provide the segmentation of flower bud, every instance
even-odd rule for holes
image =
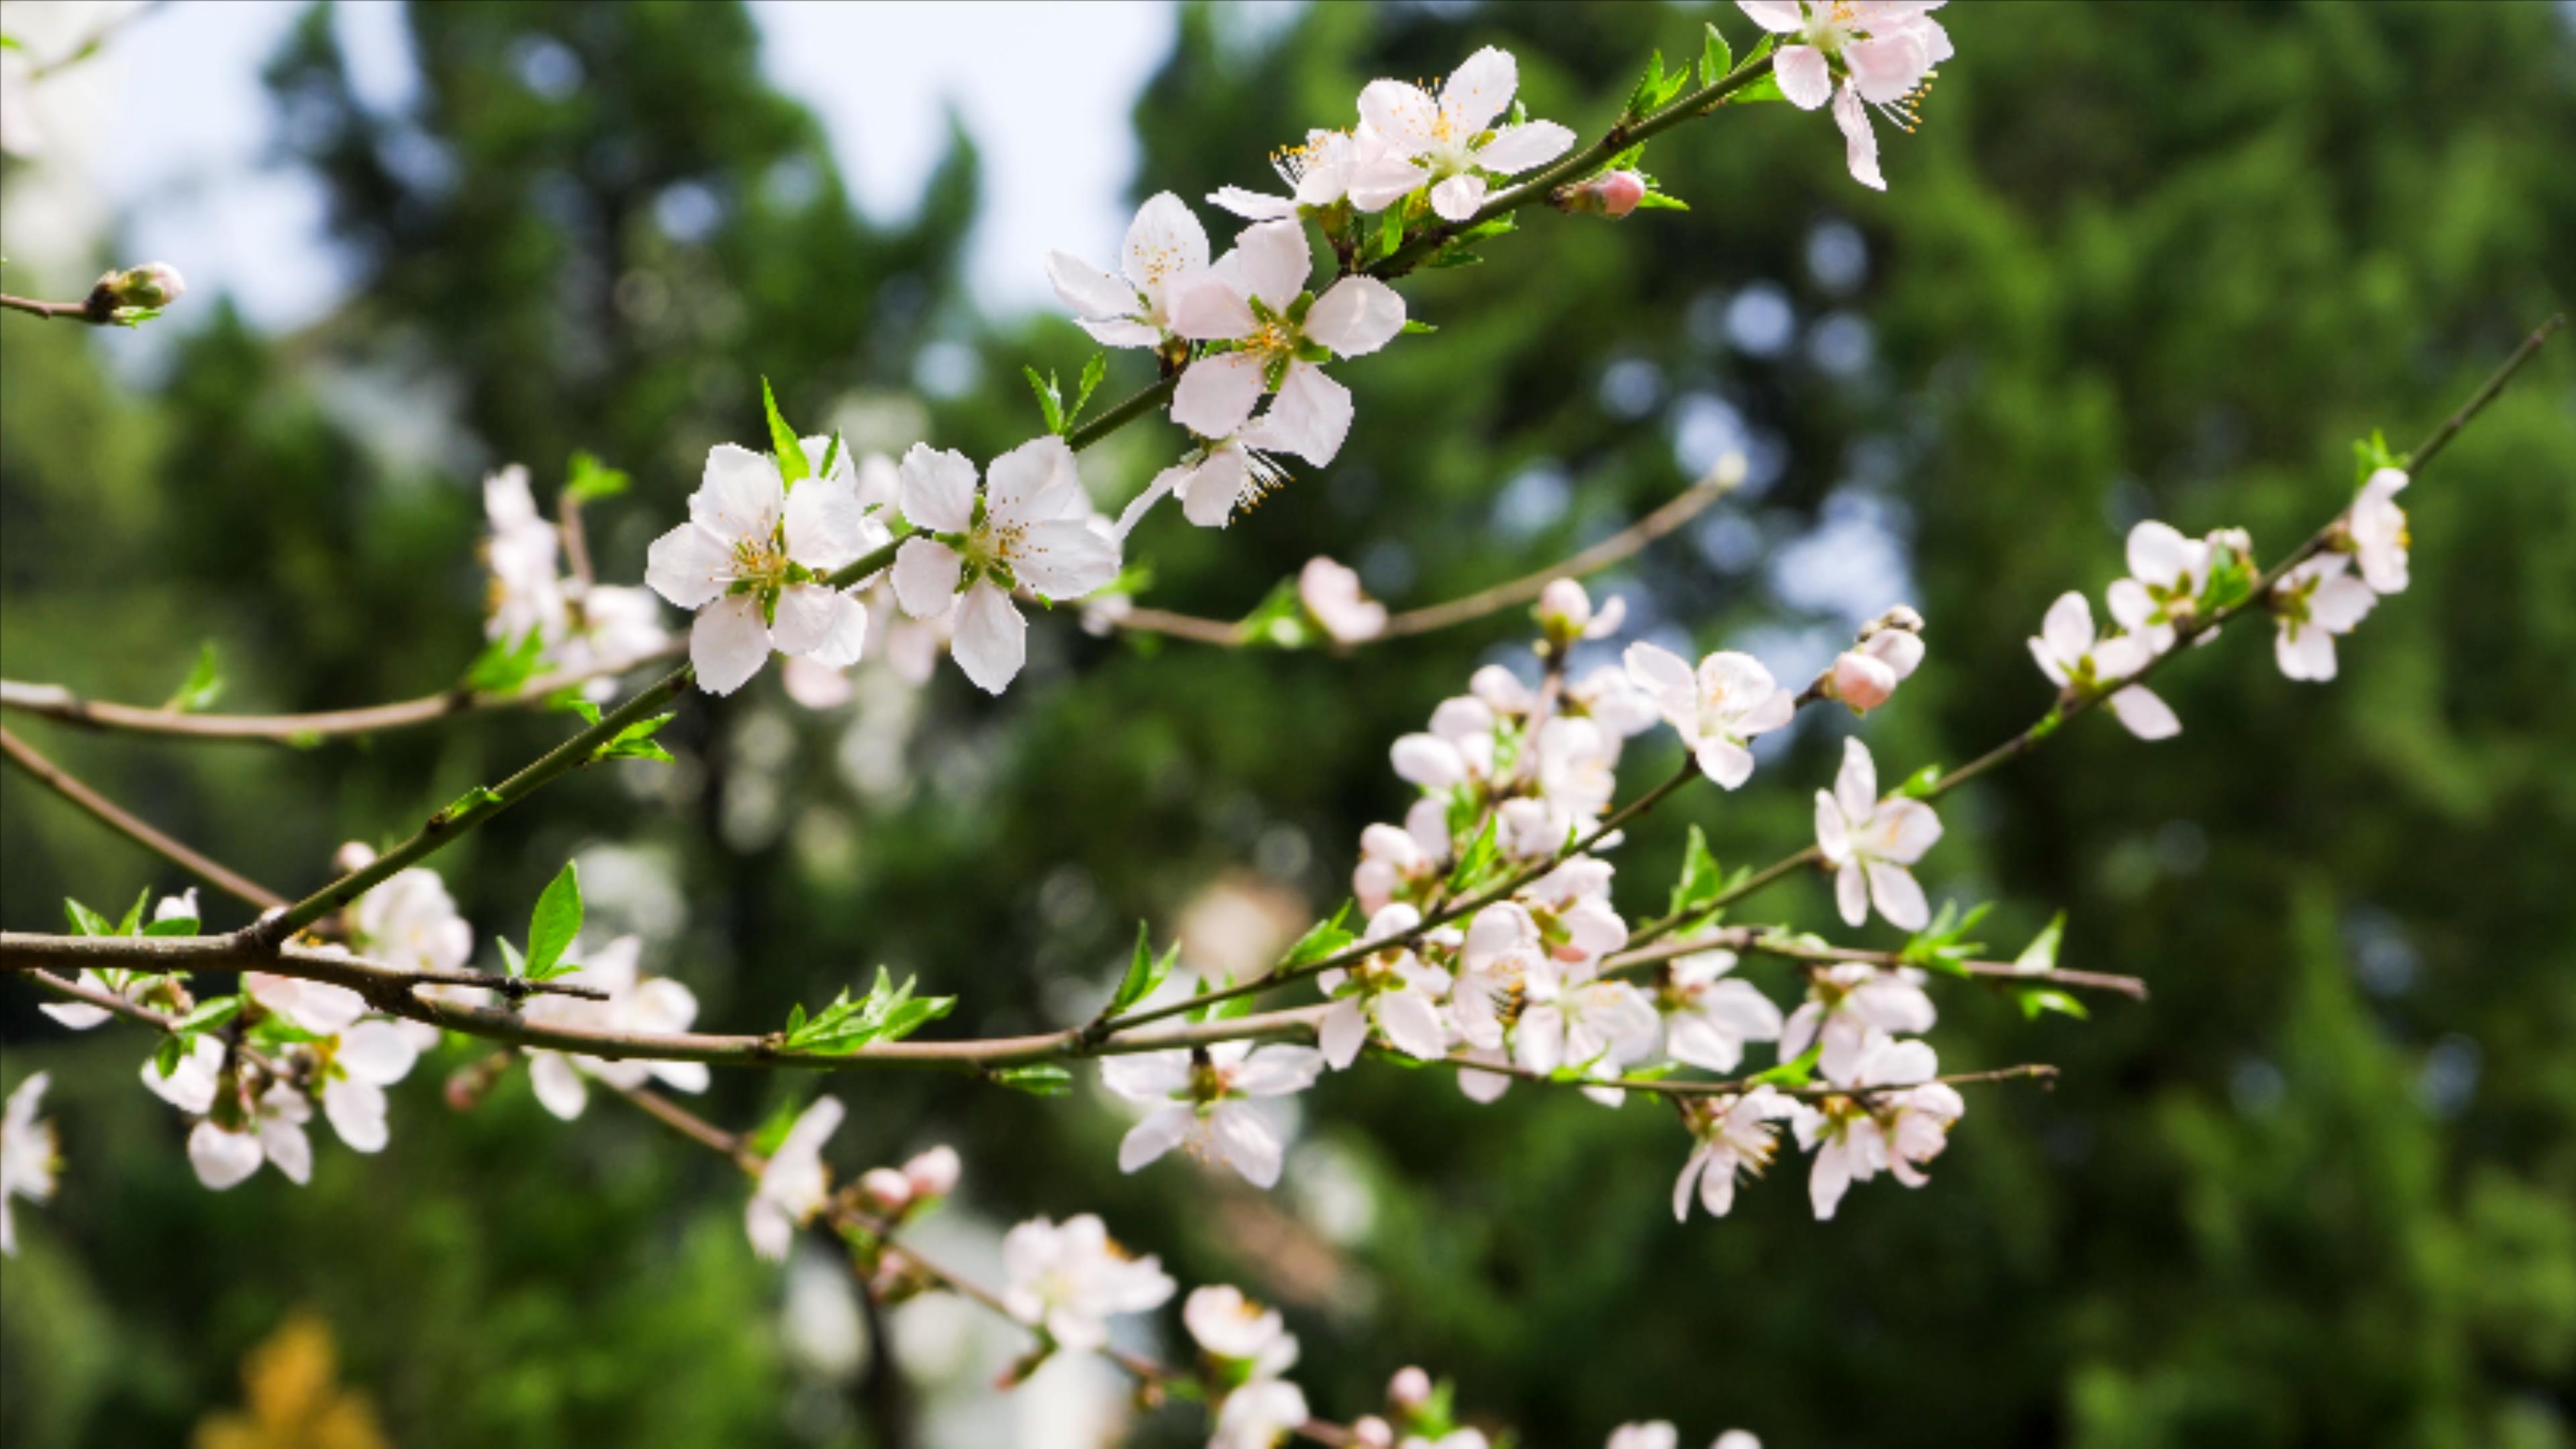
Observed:
[[[362,842],[353,841],[345,844],[333,855],[333,866],[345,874],[354,873],[372,864],[377,857],[374,850]]]
[[[1865,714],[1886,702],[1893,694],[1899,681],[1895,671],[1885,663],[1858,649],[1843,652],[1834,662],[1827,687],[1829,694],[1858,713]]]
[[[915,1156],[904,1165],[902,1172],[915,1199],[943,1198],[954,1191],[961,1177],[962,1167],[959,1156],[951,1147],[940,1145]]]
[[[1396,1442],[1393,1429],[1386,1420],[1373,1414],[1354,1421],[1350,1426],[1350,1443],[1365,1449],[1391,1449]]]
[[[1536,608],[1537,618],[1550,637],[1578,637],[1591,620],[1592,610],[1588,595],[1580,583],[1572,578],[1559,578],[1549,582],[1543,589]]]
[[[1432,1395],[1433,1387],[1427,1372],[1418,1366],[1408,1366],[1401,1369],[1391,1378],[1387,1392],[1391,1405],[1409,1415],[1427,1405]]]
[[[1623,170],[1606,173],[1581,183],[1560,188],[1550,196],[1552,204],[1570,214],[1605,215],[1612,218],[1622,218],[1634,211],[1648,192],[1648,182],[1637,172]]]
[[[102,275],[85,303],[91,315],[98,320],[117,320],[128,311],[157,311],[177,301],[185,293],[185,282],[176,268],[164,262],[155,262]]]
[[[914,1196],[914,1189],[906,1174],[893,1168],[879,1167],[865,1172],[858,1181],[858,1189],[878,1211],[890,1214],[900,1213],[910,1204]]]

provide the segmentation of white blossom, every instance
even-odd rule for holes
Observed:
[[[550,993],[531,998],[521,1009],[527,1020],[536,1026],[650,1034],[684,1033],[694,1021],[697,1005],[694,995],[677,980],[640,976],[641,941],[630,934],[587,950],[578,943],[565,954],[581,966],[559,980],[607,992],[606,1001]],[[704,1092],[710,1079],[706,1063],[625,1058],[607,1059],[531,1047],[527,1052],[531,1084],[542,1106],[562,1120],[577,1119],[586,1105],[585,1075],[629,1091],[655,1080],[683,1092]]]
[[[772,652],[813,657],[828,666],[856,664],[867,639],[867,616],[855,590],[831,587],[827,577],[881,545],[886,535],[858,498],[855,470],[844,451],[828,474],[807,477],[790,490],[775,458],[731,444],[711,449],[700,486],[690,499],[690,519],[657,539],[648,552],[646,583],[669,603],[699,613],[691,633],[690,656],[701,686],[716,694],[731,694],[756,673]],[[802,444],[811,470],[830,449],[829,439],[805,439]]]
[[[1389,614],[1383,604],[1364,595],[1357,573],[1329,558],[1319,557],[1309,560],[1300,573],[1298,587],[1300,602],[1310,617],[1337,643],[1356,644],[1375,638],[1384,631]]]
[[[1207,196],[1210,202],[1254,222],[1293,219],[1301,208],[1324,208],[1346,199],[1358,211],[1375,213],[1402,199],[1422,183],[1422,173],[1365,120],[1351,131],[1311,129],[1304,143],[1275,152],[1271,162],[1292,193],[1283,198],[1229,185]]]
[[[1273,1187],[1280,1176],[1284,1147],[1275,1129],[1252,1100],[1290,1095],[1310,1088],[1326,1062],[1323,1053],[1313,1048],[1232,1041],[1216,1043],[1200,1052],[1178,1050],[1109,1057],[1102,1062],[1102,1080],[1116,1095],[1154,1107],[1121,1141],[1118,1164],[1123,1172],[1134,1173],[1178,1146],[1197,1159],[1220,1161],[1258,1187]]]
[[[1665,1019],[1665,1052],[1675,1061],[1721,1073],[1732,1072],[1741,1063],[1745,1041],[1779,1041],[1785,1024],[1777,1005],[1750,983],[1730,975],[1739,960],[1734,952],[1712,948],[1673,959],[1656,1002]]]
[[[1470,922],[1459,958],[1460,967],[1453,986],[1451,1010],[1454,1023],[1471,1047],[1494,1051],[1504,1045],[1506,1019],[1520,999],[1528,978],[1548,965],[1545,944],[1526,906],[1507,900],[1484,908]]]
[[[1185,1301],[1182,1319],[1202,1351],[1229,1371],[1210,1444],[1211,1449],[1267,1449],[1283,1434],[1307,1422],[1309,1409],[1301,1389],[1281,1377],[1298,1359],[1298,1344],[1275,1309],[1265,1309],[1247,1300],[1237,1287],[1218,1285],[1198,1288]]]
[[[1868,714],[1892,697],[1898,685],[1918,668],[1927,651],[1919,634],[1910,628],[1890,627],[1877,629],[1835,659],[1828,674],[1828,693],[1858,714]]]
[[[1053,435],[1030,441],[993,460],[981,494],[974,464],[960,453],[915,444],[901,463],[903,513],[921,533],[905,541],[894,563],[893,584],[904,611],[920,620],[955,613],[952,654],[972,682],[989,693],[1001,694],[1026,661],[1026,623],[1011,597],[1020,586],[1052,601],[1078,598],[1110,583],[1120,570],[1116,540],[1092,526],[1092,512],[1068,444]]]
[[[1534,612],[1548,638],[1562,644],[1608,637],[1623,625],[1626,613],[1626,600],[1614,595],[1596,612],[1587,591],[1577,579],[1557,578],[1544,585]]]
[[[556,525],[540,517],[525,466],[513,464],[485,477],[483,489],[490,535],[484,547],[492,576],[486,624],[487,636],[497,640],[516,640],[532,634],[549,643],[562,636],[567,624],[566,598],[558,570],[559,533]]]
[[[1172,420],[1205,438],[1228,438],[1242,430],[1263,394],[1274,394],[1267,417],[1269,445],[1323,467],[1337,454],[1351,423],[1354,408],[1348,389],[1323,374],[1321,362],[1374,353],[1402,331],[1406,315],[1402,298],[1383,282],[1364,276],[1342,277],[1317,298],[1303,290],[1313,261],[1302,223],[1275,220],[1250,226],[1227,255],[1183,287],[1174,302],[1174,331],[1197,342],[1233,342],[1233,349],[1202,356],[1183,372],[1173,394]]]
[[[221,1038],[203,1033],[194,1036],[165,1076],[156,1057],[146,1059],[141,1067],[141,1080],[148,1090],[182,1111],[194,1115],[204,1115],[213,1109],[227,1052]]]
[[[842,1120],[845,1112],[837,1098],[826,1096],[809,1103],[762,1166],[755,1191],[746,1208],[746,1230],[756,1255],[769,1262],[785,1261],[795,1232],[830,1202],[830,1172],[821,1159],[823,1147]]]
[[[1511,1033],[1514,1063],[1525,1071],[1546,1077],[1562,1067],[1575,1067],[1585,1076],[1605,1080],[1617,1077],[1629,1065],[1653,1054],[1660,1024],[1652,1002],[1639,988],[1625,981],[1597,979],[1588,965],[1572,965],[1552,959],[1527,972],[1521,985],[1525,1006]],[[1586,1088],[1585,1095],[1605,1105],[1618,1106],[1625,1094],[1614,1088]]]
[[[191,1131],[187,1147],[189,1159],[202,1185],[212,1190],[223,1191],[249,1178],[265,1161],[297,1185],[309,1183],[312,1163],[311,1146],[303,1125],[311,1119],[312,1105],[305,1095],[289,1083],[275,1082],[253,1103],[240,1103],[241,1122],[237,1128],[224,1126],[213,1115],[200,1120]]]
[[[1115,532],[1122,541],[1154,503],[1166,495],[1180,498],[1187,521],[1201,527],[1224,527],[1284,483],[1288,474],[1270,454],[1285,450],[1273,421],[1266,416],[1252,420],[1231,436],[1211,441],[1203,440],[1183,461],[1163,470],[1121,514]]]
[[[2165,702],[2142,685],[2117,686],[2119,681],[2133,676],[2154,656],[2135,635],[2119,635],[2097,642],[2090,604],[2082,593],[2071,591],[2057,598],[2044,617],[2041,633],[2027,641],[2035,662],[2053,683],[2082,692],[2107,689],[2106,707],[2135,736],[2149,741],[2170,738],[2181,730],[2179,719]]]
[[[176,993],[176,978],[166,973],[123,971],[105,973],[86,967],[78,975],[79,984],[94,991],[117,995],[138,1004],[153,996]],[[110,1010],[82,1001],[40,1004],[39,1011],[71,1030],[89,1030],[113,1018]],[[155,923],[177,920],[193,922],[201,918],[196,889],[191,887],[174,896],[164,896],[156,903],[152,918]]]
[[[1317,983],[1333,1004],[1318,1024],[1318,1046],[1327,1065],[1338,1071],[1350,1067],[1373,1030],[1390,1045],[1420,1060],[1435,1060],[1446,1054],[1447,1034],[1439,1005],[1451,985],[1447,972],[1422,962],[1408,946],[1390,945],[1349,968],[1321,972]],[[1386,941],[1420,925],[1420,912],[1410,905],[1393,904],[1374,914],[1362,942]]]
[[[1848,170],[1862,185],[1885,191],[1867,108],[1883,108],[1900,128],[1911,132],[1916,122],[1914,107],[1934,68],[1954,52],[1944,29],[1926,13],[1945,0],[1754,0],[1737,0],[1741,9],[1768,32],[1797,39],[1781,45],[1774,55],[1774,76],[1784,97],[1802,109],[1813,110],[1831,103],[1834,117],[1846,140]]]
[[[2319,554],[2299,564],[2273,586],[2268,603],[2277,625],[2275,658],[2284,675],[2294,680],[2329,681],[2337,674],[2337,659],[2333,636],[2349,633],[2374,606],[2379,595],[2364,581],[2350,574],[2352,557],[2341,554]]]
[[[1078,1351],[1096,1350],[1107,1342],[1106,1318],[1114,1315],[1149,1311],[1167,1301],[1177,1286],[1154,1257],[1132,1258],[1110,1239],[1098,1216],[1085,1213],[1058,1224],[1040,1217],[1017,1224],[1003,1238],[1002,1253],[1008,1281],[1001,1298],[1014,1319],[1045,1332],[1057,1346]]]
[[[35,1118],[50,1079],[46,1072],[30,1074],[8,1096],[4,1113],[0,1113],[0,1255],[15,1255],[16,1243],[10,1204],[11,1198],[23,1198],[32,1203],[48,1202],[56,1188],[59,1147],[52,1123]]]
[[[2345,528],[2358,557],[2362,577],[2371,589],[2382,595],[2402,592],[2408,587],[2410,536],[2406,511],[2395,502],[2395,495],[2409,485],[2409,474],[2395,467],[2381,467],[2371,475],[2353,504]]]
[[[315,1070],[324,1114],[345,1146],[366,1154],[382,1150],[389,1140],[385,1088],[405,1078],[417,1060],[418,1048],[411,1037],[390,1021],[363,1021],[315,1045]]]
[[[1694,1190],[1703,1209],[1714,1218],[1728,1215],[1740,1177],[1757,1176],[1768,1167],[1777,1149],[1774,1121],[1795,1115],[1797,1104],[1768,1086],[1758,1086],[1745,1093],[1688,1101],[1683,1108],[1685,1120],[1696,1142],[1675,1184],[1673,1206],[1677,1221],[1687,1221]]]
[[[243,988],[260,1007],[305,1031],[329,1038],[347,1030],[368,1012],[367,1002],[356,990],[327,983],[254,971],[242,973]]]
[[[1567,712],[1591,719],[1606,731],[1624,741],[1653,727],[1661,719],[1658,701],[1620,665],[1603,664],[1566,688],[1562,702]]]
[[[1508,177],[1552,162],[1572,147],[1576,138],[1570,128],[1543,120],[1496,127],[1494,123],[1510,109],[1517,87],[1517,65],[1510,53],[1488,46],[1474,53],[1442,84],[1436,96],[1415,85],[1388,79],[1373,80],[1361,93],[1358,106],[1367,124],[1418,167],[1421,180],[1430,183],[1432,208],[1445,221],[1462,222],[1472,218],[1487,198],[1489,176]]]
[[[1964,1101],[1952,1086],[1931,1081],[1938,1069],[1933,1049],[1921,1041],[1901,1041],[1873,1031],[1839,1085],[1852,1088],[1905,1087],[1909,1090],[1827,1098],[1820,1104],[1799,1103],[1793,1125],[1800,1146],[1815,1153],[1810,1178],[1811,1201],[1817,1220],[1830,1220],[1849,1185],[1888,1171],[1907,1187],[1919,1187],[1928,1180],[1920,1168],[1945,1149],[1949,1127],[1964,1113]]]
[[[2113,618],[2151,654],[2162,654],[2174,646],[2178,627],[2196,620],[2199,594],[2208,583],[2212,551],[2208,541],[2190,539],[2163,522],[2148,520],[2133,527],[2125,547],[2131,576],[2115,581],[2106,592],[2106,603]]]
[[[1913,967],[1885,970],[1867,962],[1837,964],[1810,976],[1809,998],[1788,1017],[1779,1036],[1779,1054],[1784,1061],[1795,1060],[1821,1041],[1819,1067],[1828,1079],[1850,1080],[1873,1034],[1919,1034],[1931,1029],[1938,1017],[1934,1002],[1922,988],[1927,976]]]
[[[1655,645],[1641,642],[1631,645],[1624,656],[1629,676],[1648,694],[1694,755],[1703,773],[1726,789],[1735,789],[1749,779],[1755,765],[1748,743],[1753,736],[1784,727],[1797,709],[1794,696],[1780,689],[1768,669],[1749,655],[1731,651],[1713,653],[1702,660],[1695,672],[1685,660]]]
[[[1393,902],[1420,894],[1440,879],[1451,845],[1445,821],[1445,802],[1436,797],[1425,797],[1409,812],[1404,828],[1378,822],[1365,827],[1360,837],[1361,857],[1353,872],[1353,892],[1361,909],[1374,918]]]
[[[1048,273],[1058,296],[1075,311],[1077,324],[1105,346],[1158,348],[1168,338],[1171,326],[1170,302],[1178,285],[1210,265],[1210,247],[1205,231],[1188,207],[1169,191],[1148,199],[1139,209],[1125,237],[1120,274],[1114,275],[1062,252],[1049,252]]]
[[[1844,761],[1833,790],[1816,792],[1817,842],[1826,862],[1836,868],[1836,903],[1847,925],[1864,924],[1872,904],[1889,923],[1909,931],[1922,930],[1930,917],[1922,888],[1907,868],[1941,838],[1941,822],[1927,803],[1910,799],[1879,800],[1874,762],[1866,746],[1856,739],[1847,739]]]

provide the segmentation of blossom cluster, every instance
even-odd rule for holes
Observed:
[[[490,575],[486,635],[501,646],[535,646],[532,662],[566,675],[585,677],[584,693],[594,701],[606,698],[615,686],[610,674],[622,666],[658,654],[669,642],[654,595],[643,589],[595,583],[579,572],[568,576],[562,570],[563,529],[540,515],[526,468],[515,463],[486,477],[483,488],[489,535],[484,546]]]

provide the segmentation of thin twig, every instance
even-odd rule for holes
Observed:
[[[106,969],[152,972],[252,971],[336,985],[358,992],[378,1009],[423,1020],[436,1019],[397,1008],[419,987],[475,987],[513,998],[547,994],[606,1001],[606,991],[566,980],[538,981],[468,971],[398,967],[320,947],[289,943],[273,950],[244,944],[238,934],[211,936],[65,936],[0,931],[0,972]]]
[[[1818,968],[1843,963],[1867,964],[1890,970],[1912,965],[1899,951],[1861,949],[1796,941],[1778,928],[1732,927],[1687,940],[1623,949],[1604,958],[1605,974],[1617,974],[1710,950],[1729,950],[1795,961]],[[2148,983],[2134,976],[2059,969],[2025,970],[2010,962],[1971,960],[1952,963],[1949,968],[1930,968],[1937,974],[1944,969],[2001,986],[2020,984],[2107,991],[2142,1001],[2148,999]]]
[[[287,900],[133,815],[74,777],[7,730],[0,727],[0,753],[46,787],[125,836],[225,892],[264,910],[286,907]]]

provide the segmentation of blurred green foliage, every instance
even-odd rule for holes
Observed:
[[[2411,492],[2416,581],[2349,640],[2336,686],[2284,683],[2250,627],[2163,676],[2186,733],[2149,748],[2092,719],[1956,800],[1924,878],[1941,894],[2003,901],[1989,938],[2013,948],[2064,906],[2067,965],[2147,976],[2154,1002],[2027,1024],[2004,998],[1950,991],[1936,1038],[1952,1066],[2057,1061],[2059,1088],[1981,1090],[1927,1191],[1871,1186],[1816,1225],[1792,1159],[1721,1224],[1668,1218],[1682,1143],[1662,1116],[1525,1090],[1478,1110],[1442,1082],[1383,1068],[1337,1076],[1310,1098],[1306,1132],[1374,1203],[1356,1228],[1291,1183],[1272,1199],[1174,1163],[1119,1178],[1114,1110],[940,1080],[845,1078],[844,1170],[952,1139],[970,1164],[963,1205],[994,1220],[1095,1209],[1189,1282],[1236,1281],[1289,1306],[1318,1408],[1348,1418],[1406,1361],[1457,1377],[1462,1405],[1543,1445],[1592,1443],[1625,1416],[1673,1417],[1692,1443],[1741,1424],[1776,1446],[2563,1446],[2576,1441],[2575,742],[2576,364],[2562,343]],[[2320,4],[1953,7],[1957,46],[1913,137],[1885,136],[1891,195],[1855,188],[1823,117],[1751,107],[1657,141],[1647,165],[1693,209],[1609,222],[1534,214],[1480,266],[1415,278],[1408,304],[1441,331],[1339,370],[1360,400],[1349,448],[1220,536],[1163,513],[1135,538],[1159,604],[1231,616],[1316,552],[1346,559],[1398,604],[1448,597],[1556,559],[1685,487],[1724,440],[1749,444],[1756,486],[1614,577],[1638,629],[1806,661],[1900,596],[1930,617],[1931,663],[1867,730],[1885,770],[1965,759],[2045,707],[2021,641],[2054,594],[2113,578],[2128,523],[2242,524],[2277,552],[2347,497],[2354,436],[2412,443],[2568,291],[2576,265],[2576,30],[2557,6]],[[760,439],[759,375],[794,419],[890,452],[919,437],[986,457],[1038,428],[1018,366],[1078,375],[1090,346],[1064,321],[986,316],[956,273],[977,179],[962,135],[905,223],[860,220],[812,119],[761,81],[751,18],[708,4],[413,6],[422,104],[400,117],[363,107],[319,9],[268,71],[288,152],[322,179],[358,282],[340,313],[295,337],[260,336],[211,300],[156,382],[132,387],[101,360],[129,340],[2,322],[4,672],[125,700],[164,699],[214,640],[234,710],[312,708],[415,695],[450,683],[479,648],[478,470],[515,459],[558,481],[581,448],[635,474],[635,490],[589,511],[603,574],[632,579],[716,441]],[[944,671],[923,695],[869,683],[851,712],[803,713],[767,677],[733,700],[693,702],[665,736],[683,763],[592,772],[439,859],[487,942],[575,852],[610,842],[681,884],[627,893],[624,919],[672,926],[647,963],[692,985],[710,1025],[773,1024],[888,965],[962,1001],[948,1029],[993,1033],[1081,1019],[1107,995],[1139,917],[1167,940],[1183,907],[1224,876],[1330,910],[1362,824],[1402,809],[1384,746],[1523,632],[1511,618],[1346,657],[1149,648],[1040,620],[1029,674],[998,704]],[[0,1279],[0,1436],[15,1446],[171,1443],[236,1396],[243,1356],[309,1303],[399,1445],[910,1443],[902,1392],[874,1378],[824,1413],[779,1346],[777,1276],[748,1257],[733,1174],[604,1101],[572,1129],[544,1117],[516,1076],[472,1113],[439,1103],[440,1058],[397,1091],[393,1150],[371,1161],[326,1144],[313,1186],[200,1191],[115,1031],[69,1042],[8,992],[8,1079],[53,1069],[69,1171]],[[1348,110],[1369,76],[1439,76],[1481,42],[1515,50],[1532,113],[1597,128],[1652,49],[1695,54],[1701,18],[1750,38],[1731,5],[1312,6],[1269,28],[1201,7],[1137,108],[1141,192],[1259,182],[1257,157]],[[341,839],[382,839],[561,736],[562,717],[498,716],[301,752],[25,732],[116,797],[263,881],[310,885]],[[1624,903],[1651,911],[1694,821],[1730,867],[1797,847],[1838,739],[1815,726],[1741,796],[1686,795],[1622,852]],[[11,773],[0,907],[12,929],[50,929],[63,894],[110,901],[183,882]],[[1139,488],[1177,440],[1154,422],[1084,457],[1104,499]],[[719,1077],[708,1112],[746,1126],[814,1083]],[[1823,892],[1800,882],[1746,919],[1827,922]],[[1151,1443],[1190,1443],[1198,1420],[1179,1409],[1146,1420]],[[622,909],[595,851],[583,868],[599,912]],[[1631,777],[1659,778],[1672,747],[1640,742]],[[1122,355],[1104,397],[1149,380]]]

